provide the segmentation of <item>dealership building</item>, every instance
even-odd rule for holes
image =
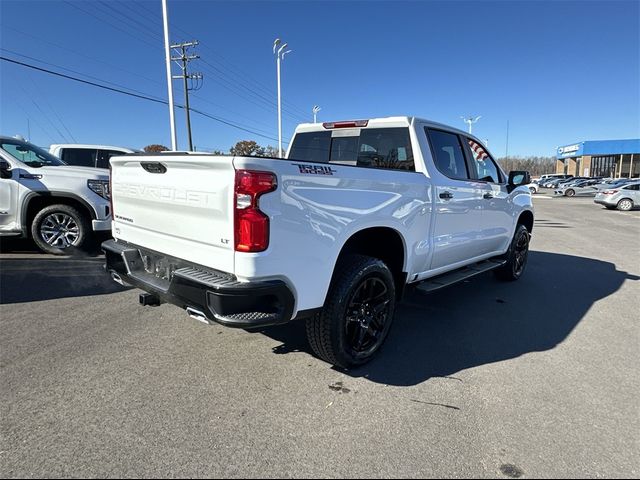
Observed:
[[[634,178],[640,177],[640,139],[622,140],[585,141],[558,147],[556,154],[556,173],[578,176],[590,176]]]

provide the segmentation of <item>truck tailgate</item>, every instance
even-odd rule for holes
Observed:
[[[124,156],[111,158],[112,171],[113,237],[145,248],[225,272],[234,272],[234,245],[233,194],[235,174],[231,157],[203,155],[162,154],[153,156]]]

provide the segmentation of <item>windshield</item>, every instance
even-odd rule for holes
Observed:
[[[19,140],[3,139],[0,144],[0,148],[16,159],[31,167],[38,168],[44,166],[59,166],[66,165],[63,161],[44,150],[34,145]]]

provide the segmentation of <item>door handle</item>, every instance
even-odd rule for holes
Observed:
[[[441,199],[445,199],[448,200],[453,198],[453,194],[447,191],[440,193],[439,196]]]
[[[493,193],[485,193],[483,196],[484,199],[493,199],[494,197]]]

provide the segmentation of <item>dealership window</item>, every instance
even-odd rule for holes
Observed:
[[[630,154],[626,154],[621,156],[621,161],[620,176],[623,177],[630,177],[631,169],[631,156]]]
[[[619,155],[610,155],[606,156],[596,156],[592,157],[591,170],[591,176],[616,177],[617,173]]]

